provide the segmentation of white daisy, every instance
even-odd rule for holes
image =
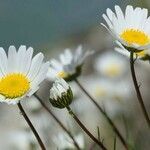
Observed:
[[[142,60],[146,60],[150,61],[150,49],[146,50],[144,50],[140,52],[136,53],[135,51],[134,55],[134,58],[138,58]],[[125,51],[125,48],[121,47],[122,48],[116,47],[115,50],[116,51],[128,57],[130,57],[130,52],[129,51]]]
[[[57,78],[55,82],[53,84],[52,88],[50,90],[50,100],[51,104],[55,107],[61,108],[65,108],[65,107],[69,106],[72,101],[73,97],[73,94],[71,89],[69,85],[65,80],[61,78]]]
[[[94,66],[97,71],[104,76],[111,78],[117,78],[122,76],[127,70],[127,61],[116,53],[111,51],[107,51],[109,52],[106,52],[102,54],[96,59],[95,60],[95,64]]]
[[[74,78],[80,75],[81,71],[81,67],[84,62],[84,61],[87,57],[93,53],[93,51],[88,51],[84,53],[82,49],[82,46],[77,46],[79,47],[75,50],[74,51],[76,52],[71,52],[71,50],[69,49],[65,49],[64,53],[60,54],[60,61],[53,59],[50,62],[50,66],[47,74],[47,78],[50,80],[53,80],[57,78],[55,77],[60,77],[65,79],[66,80],[72,80],[72,78]]]
[[[119,6],[115,6],[115,14],[114,11],[113,13],[111,9],[107,8],[106,12],[107,13],[102,15],[106,22],[108,26],[101,24],[106,27],[117,40],[118,41],[128,49],[135,50],[142,50],[150,48],[150,17],[148,17],[148,10],[144,8],[143,9],[138,7],[137,6],[134,10],[132,6],[128,5],[126,8],[125,13],[126,14],[124,14]]]
[[[75,147],[73,142],[71,138],[65,133],[58,133],[60,134],[56,134],[58,135],[53,137],[53,141],[54,143],[57,147],[58,148],[62,150],[69,149],[73,149],[77,148]],[[83,149],[85,147],[84,138],[83,134],[79,134],[75,136],[74,137],[75,141],[76,141],[81,149]]]
[[[15,150],[27,150],[31,149],[31,148],[34,144],[35,149],[36,148],[38,147],[36,141],[33,140],[34,138],[32,134],[30,132],[24,131],[18,130],[20,131],[16,131],[12,130],[14,131],[9,131],[9,132],[5,134],[3,138],[6,140],[7,138],[7,143],[3,142],[5,143],[4,147],[6,147],[3,149],[8,150],[10,149]]]
[[[103,78],[99,79],[99,76],[86,76],[88,77],[84,77],[83,82],[84,87],[87,87],[87,90],[94,98],[100,105],[100,106],[105,108],[106,112],[110,114],[110,116],[115,116],[118,112],[122,112],[124,109],[122,108],[126,107],[129,102],[132,92],[131,86],[129,81],[125,78],[124,79],[124,80],[117,82],[113,80],[108,80]]]
[[[33,52],[33,48],[29,46],[28,50],[24,45],[20,46],[18,52],[17,52],[15,47],[14,46],[10,46],[8,50],[8,57],[6,54],[3,48],[1,46],[0,49],[0,98],[0,102],[5,102],[9,104],[14,104],[18,103],[18,101],[26,97],[29,97],[38,90],[39,86],[39,85],[44,79],[48,70],[49,62],[44,63],[43,60],[44,57],[42,53],[38,53],[37,55],[32,58]]]

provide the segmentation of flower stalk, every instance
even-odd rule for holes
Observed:
[[[90,138],[98,145],[99,145],[99,148],[100,146],[103,150],[107,150],[107,149],[103,144],[103,143],[93,136],[93,135],[83,124],[79,119],[74,113],[70,107],[68,106],[65,108],[67,109],[69,113],[78,124]]]
[[[46,150],[46,149],[39,135],[34,127],[32,123],[25,112],[20,102],[17,104],[20,111],[26,121],[31,129],[37,140],[41,148],[41,150]]]
[[[103,150],[107,150],[106,148],[101,141],[100,141],[92,135],[92,132],[91,134],[89,130],[88,132],[88,130],[78,118],[71,109],[70,106],[71,103],[73,99],[73,93],[71,88],[67,82],[63,79],[62,78],[58,78],[53,84],[52,88],[50,90],[50,99],[49,97],[50,102],[52,105],[53,106],[61,109],[65,108],[67,109],[69,113],[74,119],[78,124],[84,131],[95,143],[99,145],[99,147],[103,149]]]
[[[113,122],[103,109],[101,107],[94,99],[85,89],[80,83],[77,79],[74,80],[76,83],[82,90],[89,98],[92,102],[98,109],[103,115],[110,125],[118,137],[125,148],[127,150],[128,150],[128,146],[124,138],[121,134],[120,132]]]
[[[42,100],[37,94],[34,94],[34,95],[39,101],[43,107],[53,118],[60,126],[68,135],[73,141],[74,144],[77,149],[78,150],[80,150],[80,148],[78,144],[75,140],[73,136],[72,135],[68,130],[62,123],[55,115],[51,110],[51,109],[46,106],[46,105]]]
[[[132,56],[134,56],[134,52],[131,51],[130,54],[130,66],[132,78],[136,92],[138,100],[142,110],[144,116],[147,123],[150,129],[150,119],[148,115],[147,111],[145,107],[141,93],[139,87],[136,76],[134,67],[134,63],[136,59],[134,61],[134,57]]]

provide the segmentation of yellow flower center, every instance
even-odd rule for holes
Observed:
[[[30,84],[29,81],[26,76],[20,73],[12,73],[10,74],[9,74],[0,79],[0,94],[6,97],[6,98],[10,98],[11,99],[23,96],[29,89],[30,88]]]
[[[94,91],[95,96],[98,97],[103,97],[107,95],[107,93],[105,89],[103,87],[97,86]]]
[[[150,43],[150,36],[144,33],[144,32],[137,29],[127,29],[123,31],[120,35],[121,39],[123,39],[126,43],[130,45],[131,44],[136,44],[142,46],[146,45],[146,44]]]
[[[114,77],[120,74],[120,69],[119,65],[115,64],[112,64],[108,66],[104,69],[106,69],[105,72],[108,76],[113,77]]]
[[[65,71],[60,71],[57,75],[58,77],[65,78],[68,76],[68,73],[64,72]]]

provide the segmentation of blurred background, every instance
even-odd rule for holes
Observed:
[[[114,10],[114,6],[118,5],[124,10],[126,5],[130,4],[134,6],[144,7],[149,9],[150,5],[150,0],[74,0],[4,0],[0,0],[0,46],[8,49],[9,45],[14,45],[18,47],[23,44],[23,45],[32,46],[35,50],[35,52],[41,51],[46,55],[46,59],[57,58],[60,53],[66,48],[70,48],[74,50],[79,44],[83,45],[84,50],[94,50],[97,52],[88,59],[87,59],[83,69],[83,73],[80,79],[81,82],[97,101],[100,104],[104,107],[106,111],[113,120],[124,136],[133,150],[150,150],[150,133],[147,126],[136,98],[136,96],[132,82],[129,67],[129,59],[114,51],[115,45],[113,39],[107,31],[99,24],[104,21],[102,15],[108,7]],[[0,104],[0,150],[38,150],[39,148],[35,139],[16,106],[9,106],[5,104]],[[76,149],[70,144],[70,140],[56,123],[42,108],[35,98],[31,98],[30,100],[23,102],[23,104],[33,123],[44,140],[49,150],[53,150]],[[115,135],[105,120],[91,103],[88,99],[74,83],[70,83],[73,89],[75,98],[72,107],[79,117],[91,131],[91,132],[97,136],[97,127],[99,127],[102,139],[104,139],[104,144],[111,150],[113,145]],[[87,150],[93,147],[93,150],[98,149],[85,134],[80,129],[70,117],[65,110],[60,110],[52,108],[54,112],[77,139],[80,143],[82,149]],[[148,62],[144,63],[140,62],[136,64],[136,68],[139,80],[142,84],[141,88],[147,109],[148,111],[150,107],[149,95],[150,81],[149,77],[150,69]],[[51,83],[45,80],[38,94],[47,102]],[[117,138],[117,150],[124,150],[120,142]]]

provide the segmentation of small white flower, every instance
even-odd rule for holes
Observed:
[[[24,45],[20,46],[18,52],[17,52],[15,47],[14,46],[10,46],[8,50],[8,57],[6,54],[3,48],[1,46],[0,49],[0,98],[0,102],[5,102],[9,104],[14,104],[18,103],[18,101],[24,98],[29,97],[38,90],[39,86],[39,85],[45,78],[48,69],[49,63],[49,62],[44,63],[43,60],[44,57],[42,53],[38,53],[37,55],[32,58],[33,52],[33,48],[29,47],[28,49]]]
[[[128,5],[126,8],[125,13],[126,14],[124,14],[119,6],[115,6],[115,14],[114,11],[113,13],[111,9],[107,8],[106,12],[107,13],[102,15],[106,22],[108,26],[107,26],[103,24],[101,25],[105,26],[116,39],[118,41],[123,45],[129,49],[138,50],[142,50],[150,48],[150,19],[148,16],[148,10],[144,8],[143,9],[138,7],[137,6],[134,10],[132,6]]]
[[[149,62],[150,58],[150,49],[146,50],[144,50],[140,52],[136,53],[135,51],[134,54],[134,58],[138,58],[142,60],[148,60]],[[115,50],[116,51],[122,54],[123,55],[128,56],[126,57],[130,57],[130,52],[129,51],[125,51],[125,48],[121,47],[122,48],[116,47]]]
[[[111,78],[115,78],[120,77],[127,71],[127,63],[125,59],[120,56],[117,53],[109,51],[108,52],[101,54],[95,61],[95,68],[98,72],[104,76]]]
[[[116,115],[118,112],[122,112],[124,107],[127,105],[132,94],[132,91],[130,83],[127,79],[125,79],[121,81],[117,82],[113,80],[102,79],[104,78],[99,79],[99,76],[88,76],[83,79],[84,87],[87,87],[87,91],[91,94],[100,105],[102,108],[104,105],[105,110],[112,116]]]
[[[93,51],[88,51],[84,53],[82,49],[82,46],[78,46],[78,48],[73,52],[72,53],[70,49],[65,49],[64,53],[60,54],[60,61],[53,59],[50,61],[50,65],[49,70],[47,74],[47,77],[49,80],[53,80],[57,78],[58,77],[64,78],[66,80],[71,80],[71,79],[76,77],[80,75],[81,71],[81,67],[84,62],[84,61],[87,57],[93,53]]]
[[[33,140],[34,138],[32,134],[30,132],[24,131],[18,130],[20,131],[16,131],[12,130],[14,131],[9,131],[9,132],[5,134],[3,138],[6,140],[7,138],[7,143],[5,143],[4,148],[5,146],[5,150],[7,149],[7,150],[11,149],[15,150],[13,149],[18,150],[29,150],[34,143],[36,149],[37,147],[37,145],[35,141]]]
[[[69,106],[72,101],[73,97],[73,94],[71,89],[67,82],[63,79],[61,78],[57,78],[55,82],[53,84],[52,88],[50,90],[50,100],[51,104],[55,107],[61,108],[65,108],[65,107]]]
[[[57,136],[53,137],[53,141],[57,147],[58,148],[62,150],[69,149],[73,149],[77,148],[75,147],[73,142],[71,138],[65,133],[59,133]],[[74,137],[75,141],[76,141],[81,149],[83,149],[85,145],[84,141],[84,137],[83,134],[79,134],[75,136]]]

